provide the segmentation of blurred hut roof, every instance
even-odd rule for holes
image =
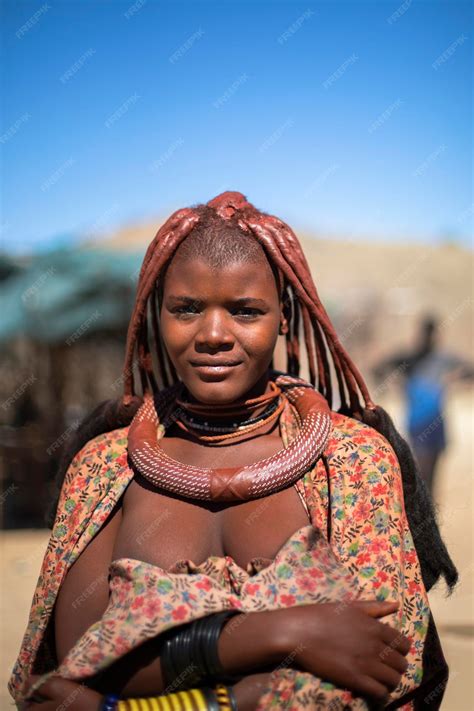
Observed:
[[[45,343],[72,342],[80,335],[87,333],[114,331],[128,325],[144,249],[136,247],[132,252],[90,245],[89,248],[61,249],[28,257],[28,259],[16,260],[5,255],[0,255],[0,302],[2,306],[2,317],[0,325],[0,340],[5,341],[24,333],[34,339]]]

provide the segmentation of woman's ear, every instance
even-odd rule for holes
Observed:
[[[288,333],[288,323],[286,318],[282,315],[281,317],[279,329],[279,335],[283,335],[287,333]]]
[[[288,301],[283,299],[281,296],[280,301],[280,316],[279,335],[284,335],[288,332],[289,328],[287,316],[284,314],[287,310],[288,305]]]

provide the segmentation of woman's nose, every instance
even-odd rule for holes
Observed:
[[[220,313],[216,310],[203,315],[201,322],[200,327],[196,335],[196,346],[206,346],[215,348],[224,345],[230,345],[235,341],[229,326],[228,319],[225,314]]]

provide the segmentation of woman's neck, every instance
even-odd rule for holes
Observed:
[[[233,402],[225,403],[225,409],[233,410],[234,403],[237,408],[243,402],[257,398],[269,393],[272,391],[270,375],[268,368],[258,381],[237,400]],[[257,417],[268,407],[269,402],[268,400],[259,405],[246,412],[244,407],[241,414],[226,416],[224,410],[219,415],[219,407],[212,404],[208,404],[208,416],[213,419],[217,417],[222,421],[237,421],[240,419],[245,419],[250,416]],[[190,403],[201,407],[207,404],[202,402],[195,398],[185,386],[185,400]]]
[[[257,382],[237,400],[220,405],[206,404],[192,396],[186,387],[182,397],[178,399],[177,403],[184,411],[177,419],[181,420],[181,425],[172,427],[168,432],[168,436],[177,436],[195,441],[193,434],[210,435],[219,434],[222,438],[222,442],[215,436],[211,446],[228,446],[235,443],[251,440],[266,435],[279,436],[279,429],[278,425],[282,404],[279,394],[279,390],[271,379],[268,369]],[[248,409],[242,406],[246,402],[257,399],[266,395],[272,395],[262,399],[262,403],[253,403]],[[236,430],[242,426],[242,432],[239,436]],[[224,435],[227,427],[231,435]]]

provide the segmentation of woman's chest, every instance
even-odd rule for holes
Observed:
[[[273,558],[280,548],[293,533],[310,522],[299,493],[293,485],[264,498],[232,503],[220,503],[185,499],[159,492],[137,476],[129,486],[124,496],[122,519],[114,550],[114,558],[127,557],[142,560],[169,570],[178,560],[189,559],[198,565],[212,555],[222,556],[229,555],[244,569],[253,557]],[[284,448],[278,430],[250,441],[223,447],[204,447],[175,437],[163,438],[160,443],[166,454],[176,461],[207,468],[244,466],[271,456]]]
[[[295,487],[291,486],[264,498],[232,504],[216,504],[172,497],[144,487],[137,478],[130,483],[124,496],[120,526],[116,537],[112,559],[127,557],[149,562],[166,570],[171,568],[178,560],[188,559],[199,565],[210,556],[231,556],[239,566],[245,569],[249,561],[255,557],[274,558],[276,553],[293,533],[310,522],[306,511]]]

